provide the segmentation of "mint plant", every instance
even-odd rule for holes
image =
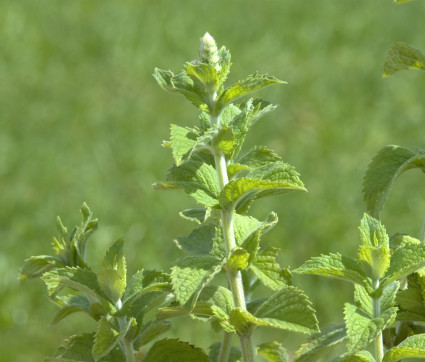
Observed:
[[[228,87],[223,86],[232,65],[229,51],[225,48],[218,49],[214,40],[207,32],[201,40],[198,59],[186,63],[182,72],[176,75],[170,71],[155,69],[154,76],[161,87],[168,91],[181,94],[200,110],[199,126],[186,128],[175,125],[171,125],[171,139],[163,144],[172,150],[174,161],[165,181],[156,183],[154,187],[158,190],[182,189],[201,206],[180,212],[182,217],[197,224],[191,234],[176,238],[177,246],[188,255],[176,261],[171,271],[171,284],[178,306],[159,310],[162,319],[184,314],[192,315],[211,321],[223,330],[222,343],[213,345],[211,360],[226,361],[232,352],[232,338],[234,334],[238,335],[243,362],[254,361],[255,350],[251,337],[256,327],[265,326],[305,333],[310,333],[318,330],[315,314],[305,294],[300,290],[290,285],[291,274],[288,269],[282,269],[276,261],[277,249],[260,245],[261,237],[277,223],[277,216],[273,212],[262,222],[247,214],[252,203],[262,197],[283,194],[296,190],[306,190],[297,172],[272,151],[264,147],[255,147],[240,155],[247,132],[263,116],[275,109],[274,105],[260,99],[239,100],[244,96],[268,85],[285,83],[272,76],[255,74]],[[258,346],[259,354],[282,354],[281,361],[286,359],[283,347],[276,343]],[[275,292],[270,297],[252,300],[253,290],[261,283]],[[222,272],[226,272],[228,285],[213,284],[214,277]]]

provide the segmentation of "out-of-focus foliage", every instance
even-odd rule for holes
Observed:
[[[187,234],[191,224],[184,224],[176,213],[192,203],[185,195],[153,192],[151,184],[164,176],[172,157],[159,144],[168,137],[170,122],[193,126],[197,115],[192,106],[160,90],[151,75],[154,67],[176,69],[187,59],[194,57],[200,34],[210,31],[217,41],[232,48],[233,66],[230,84],[250,72],[270,73],[288,81],[288,86],[268,89],[261,95],[281,107],[261,121],[247,140],[247,147],[263,142],[297,167],[309,192],[279,199],[261,200],[251,211],[263,220],[268,210],[275,209],[281,222],[268,234],[267,242],[282,249],[281,263],[295,268],[312,256],[338,249],[342,254],[352,254],[357,248],[357,224],[366,207],[362,202],[361,181],[371,157],[386,144],[424,148],[425,107],[423,103],[424,73],[403,72],[387,79],[381,77],[384,54],[394,42],[402,40],[418,49],[424,49],[423,28],[424,2],[417,1],[398,7],[390,1],[280,0],[261,1],[185,0],[136,1],[84,0],[39,2],[28,0],[0,0],[0,341],[0,361],[37,361],[53,352],[65,337],[83,329],[84,321],[78,319],[45,329],[56,306],[46,304],[46,293],[35,283],[17,280],[19,267],[28,256],[44,254],[50,249],[47,242],[55,233],[54,223],[58,213],[70,225],[78,222],[75,212],[85,200],[100,219],[99,229],[88,249],[89,259],[96,263],[115,239],[124,236],[129,273],[133,273],[142,265],[148,268],[168,268],[172,260],[181,255],[171,242],[176,236]],[[416,169],[406,173],[393,188],[382,216],[389,233],[402,230],[413,236],[419,236],[425,203],[423,178]],[[314,278],[297,277],[295,282],[301,284],[315,303],[320,323],[324,326],[341,320],[343,303],[352,291],[337,281],[321,281],[319,290]],[[203,347],[206,340],[194,320],[190,328],[176,328],[169,334]],[[285,335],[272,336],[288,346]],[[405,189],[414,189],[418,192],[405,197]]]

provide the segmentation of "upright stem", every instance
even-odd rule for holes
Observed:
[[[425,217],[422,225],[422,228],[420,237],[420,241],[423,242],[425,241]]]
[[[126,358],[126,362],[135,362],[135,355],[133,346],[133,342],[129,341],[124,337],[121,342],[124,352]],[[125,317],[121,317],[117,319],[119,324],[120,329],[126,328],[125,327],[127,323],[127,318]],[[121,309],[122,305],[122,303],[121,299],[119,299],[116,304],[117,310]]]
[[[381,362],[383,358],[384,352],[383,341],[382,330],[378,335],[375,340],[375,357],[377,362]],[[373,316],[374,318],[378,317],[381,313],[380,302],[380,297],[376,298],[373,298]],[[378,290],[380,284],[379,279],[372,281],[372,286],[374,290]]]
[[[221,346],[217,362],[227,362],[229,357],[232,344],[233,337],[232,333],[224,332],[221,344]]]
[[[240,308],[246,311],[246,306],[245,297],[242,280],[242,276],[240,271],[227,271],[228,280],[233,296],[234,304],[236,308]],[[227,256],[237,245],[236,244],[233,223],[233,210],[222,210],[221,215],[223,236]],[[228,176],[226,159],[223,152],[216,150],[214,153],[214,157],[218,179],[221,191],[229,181]],[[245,362],[254,362],[254,351],[251,336],[239,336],[243,360]],[[232,344],[227,332],[224,334],[220,354],[221,361],[225,361],[225,354],[228,354],[230,350],[229,345]],[[211,118],[211,124],[219,124],[219,117],[215,116]]]

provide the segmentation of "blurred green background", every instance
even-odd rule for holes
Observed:
[[[184,61],[196,58],[199,39],[207,30],[232,52],[233,66],[230,81],[235,81],[257,71],[274,75],[290,83],[264,90],[260,95],[281,107],[259,123],[247,140],[248,145],[267,145],[296,167],[310,192],[259,201],[251,211],[255,217],[264,218],[271,209],[278,213],[281,222],[265,239],[269,244],[281,248],[281,263],[295,268],[311,256],[334,251],[353,255],[357,250],[358,225],[364,209],[361,192],[361,182],[369,160],[385,144],[398,144],[410,147],[425,147],[424,73],[403,71],[388,79],[381,78],[384,53],[395,42],[401,40],[425,50],[423,22],[425,2],[419,1],[397,6],[390,0],[234,0],[154,0],[76,0],[68,1],[0,0],[0,361],[38,361],[52,353],[65,337],[82,330],[91,331],[94,325],[83,316],[74,316],[54,327],[47,327],[56,307],[47,300],[44,285],[39,281],[17,281],[18,270],[26,257],[50,253],[51,237],[56,234],[55,219],[59,213],[65,225],[72,226],[80,222],[79,208],[85,200],[99,219],[100,226],[91,243],[89,260],[97,265],[109,245],[122,235],[125,239],[130,274],[142,267],[168,269],[174,258],[181,255],[172,243],[174,236],[187,234],[192,226],[179,218],[178,211],[194,204],[184,193],[162,193],[152,191],[152,183],[163,178],[172,161],[169,151],[159,146],[169,136],[169,124],[191,125],[197,122],[198,112],[181,97],[167,94],[157,86],[151,74],[155,66],[179,72]],[[425,176],[412,170],[401,177],[390,196],[383,217],[389,232],[404,231],[418,237],[425,210]],[[295,278],[315,303],[321,326],[341,321],[343,302],[351,298],[352,286],[335,281],[305,276]],[[208,326],[186,320],[177,322],[171,334],[206,348],[210,338]],[[295,350],[294,339],[274,331],[271,336]],[[255,337],[259,342],[270,332],[262,329]]]

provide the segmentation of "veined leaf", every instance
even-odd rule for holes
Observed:
[[[390,266],[381,282],[382,288],[392,281],[399,279],[412,273],[424,267],[425,265],[425,243],[417,244],[411,243],[406,245],[395,250],[391,257],[391,262]]]
[[[418,334],[407,338],[402,342],[385,353],[383,360],[383,362],[394,362],[398,361],[402,359],[413,358],[425,358],[425,334]]]
[[[390,265],[390,253],[389,246],[382,246],[372,247],[374,246],[361,245],[359,249],[358,259],[363,270],[367,276],[374,280],[380,279],[384,276]]]
[[[383,76],[387,77],[392,75],[398,71],[403,70],[414,69],[421,70],[425,70],[425,55],[419,50],[414,48],[403,42],[396,42],[388,51],[385,58],[384,65],[384,69]],[[409,1],[410,0],[399,0],[395,2],[398,4]]]
[[[245,177],[231,181],[225,186],[220,195],[219,200],[223,209],[230,209],[240,206],[238,212],[243,213],[249,206],[250,202],[256,199],[267,196],[285,193],[295,190],[306,190],[303,184],[299,178],[299,175],[292,166],[281,162],[276,163],[258,168],[251,172]]]
[[[120,239],[114,243],[109,249],[105,255],[103,264],[106,269],[111,269],[117,271],[118,276],[123,282],[125,289],[126,281],[126,262],[124,254],[124,243],[123,239]]]
[[[187,236],[180,236],[175,239],[176,244],[181,250],[190,255],[208,255],[211,250],[213,246],[213,240],[216,235],[216,228],[218,227],[218,223],[212,223],[206,222],[197,227]]]
[[[205,163],[199,161],[191,160],[179,166],[175,166],[171,168],[165,182],[159,182],[153,185],[156,190],[168,190],[179,189],[181,188],[198,202],[209,207],[213,207],[218,204],[219,186],[217,175],[214,167]]]
[[[171,327],[171,323],[167,321],[149,321],[148,323],[142,326],[138,339],[137,343],[138,347],[142,346],[150,342],[156,338],[160,335],[168,331]]]
[[[47,255],[42,255],[38,256],[33,256],[25,260],[24,266],[20,269],[19,280],[27,279],[31,279],[40,277],[46,272],[51,270],[55,268],[62,268],[66,266],[62,261],[54,257]]]
[[[346,339],[345,324],[341,322],[341,324],[334,325],[324,329],[319,333],[313,335],[297,350],[296,355],[297,356],[295,360],[297,362],[313,362],[317,361],[320,355],[337,344],[345,340]]]
[[[387,310],[395,306],[395,301],[400,285],[399,281],[394,281],[389,284],[384,288],[382,296],[380,298],[380,308],[381,312],[385,312]]]
[[[421,284],[419,282],[419,277],[416,273],[408,276],[408,289],[401,290],[397,293],[396,300],[401,309],[397,316],[397,320],[406,321],[425,321],[425,302],[424,298]]]
[[[275,84],[285,84],[286,82],[280,80],[275,77],[267,75],[263,75],[253,74],[246,79],[238,82],[231,87],[226,89],[218,98],[215,106],[214,113],[217,114],[229,103],[234,101],[238,98],[244,96],[249,93],[262,88],[268,85]]]
[[[380,221],[372,217],[367,214],[364,214],[359,228],[360,232],[360,240],[363,246],[370,246],[377,247],[379,246],[389,248],[389,238],[386,232],[385,228]]]
[[[237,163],[229,163],[227,166],[227,171],[229,179],[230,181],[241,173],[245,173],[253,170],[249,167],[245,165]]]
[[[283,288],[288,285],[290,281],[292,276],[290,272],[287,268],[283,269],[279,265],[276,260],[278,249],[274,248],[267,248],[269,249],[261,250],[257,253],[255,258],[249,268],[258,278],[265,286],[275,291]]]
[[[249,264],[248,261],[250,257],[250,255],[245,249],[237,247],[232,250],[229,255],[227,259],[227,262],[225,267],[230,271],[236,271],[243,270],[247,268]]]
[[[398,146],[391,145],[385,147],[378,152],[368,167],[363,183],[363,193],[368,212],[375,218],[379,218],[380,213],[390,190],[398,176],[408,169],[419,168],[425,171],[425,150],[418,150],[414,151]]]
[[[266,323],[271,327],[310,334],[315,331],[318,331],[318,326],[315,312],[311,307],[311,303],[302,291],[294,287],[286,286],[286,287],[276,292],[262,304],[258,308],[255,313],[255,317]]]
[[[354,284],[354,299],[355,305],[361,309],[364,312],[371,318],[373,317],[373,299],[366,290],[366,289],[358,284]]]
[[[60,286],[64,286],[81,292],[87,296],[91,303],[101,302],[105,302],[103,293],[98,283],[96,274],[91,270],[79,268],[70,268],[66,267],[45,273],[42,278],[47,285],[49,296],[55,296]]]
[[[189,309],[193,308],[203,288],[212,280],[215,275],[221,271],[222,263],[217,258],[210,256],[188,256],[178,260],[172,270],[171,274],[172,288],[178,301]]]
[[[264,343],[257,346],[257,353],[268,361],[271,362],[286,362],[289,360],[288,355],[286,350],[280,343],[276,342],[273,342],[269,343]]]
[[[358,351],[354,353],[350,354],[351,353],[346,353],[338,357],[334,358],[331,362],[376,362],[375,358],[372,355],[369,351],[363,350],[362,351]]]
[[[193,104],[202,110],[206,110],[209,108],[205,102],[205,96],[200,90],[196,88],[193,81],[187,74],[183,72],[176,75],[172,72],[168,70],[169,71],[162,70],[155,68],[153,75],[159,85],[164,89],[168,91],[181,94]]]
[[[247,166],[251,168],[256,168],[280,161],[282,161],[280,157],[272,151],[264,147],[255,147],[246,154],[240,158],[239,163]]]
[[[208,356],[199,348],[193,346],[188,343],[180,341],[176,339],[162,339],[154,344],[150,349],[144,358],[142,362],[157,362],[161,361],[174,362],[190,361],[203,362],[210,362]]]
[[[114,269],[104,268],[98,274],[97,278],[99,285],[106,296],[115,304],[120,299],[124,292],[126,287],[125,281],[121,277],[118,271]]]
[[[369,343],[373,341],[381,331],[392,324],[396,317],[397,311],[396,307],[389,308],[378,317],[372,318],[359,308],[346,302],[344,310],[346,328],[348,341],[347,342],[347,348],[349,353],[352,354],[360,351],[367,347]]]
[[[193,208],[191,209],[187,209],[180,212],[180,216],[185,219],[191,221],[201,224],[206,221],[211,214],[211,209],[207,208]]]
[[[85,312],[90,314],[90,302],[86,296],[80,295],[72,295],[65,297],[57,298],[56,301],[58,305],[59,303],[62,307],[55,315],[49,325],[54,325],[69,315],[78,312]]]
[[[360,265],[356,259],[340,255],[339,253],[335,254],[331,254],[318,257],[314,257],[306,262],[300,267],[293,271],[302,274],[311,274],[340,279],[351,282],[355,284],[359,284],[371,291],[371,287],[370,282],[362,270]]]
[[[92,348],[94,341],[94,334],[90,333],[91,334],[86,333],[79,335],[75,335],[65,340],[64,344],[58,348],[54,355],[54,356],[45,358],[44,361],[52,362],[63,361],[67,361],[71,362],[76,361],[80,362],[81,361],[93,362],[95,361],[92,354]]]
[[[132,320],[130,319],[124,327],[122,331],[117,331],[109,321],[103,316],[99,321],[96,333],[94,338],[94,342],[92,351],[94,359],[97,361],[111,352],[125,335],[130,327]]]
[[[202,62],[187,62],[185,65],[185,70],[188,76],[193,80],[195,87],[200,89],[204,88],[206,93],[206,94],[211,93],[212,94],[218,90],[221,85],[219,76],[216,68],[212,65]]]
[[[198,136],[193,129],[186,128],[171,124],[171,137],[169,142],[165,142],[164,145],[171,147],[172,151],[173,157],[177,166],[181,165],[196,143],[196,139]]]

